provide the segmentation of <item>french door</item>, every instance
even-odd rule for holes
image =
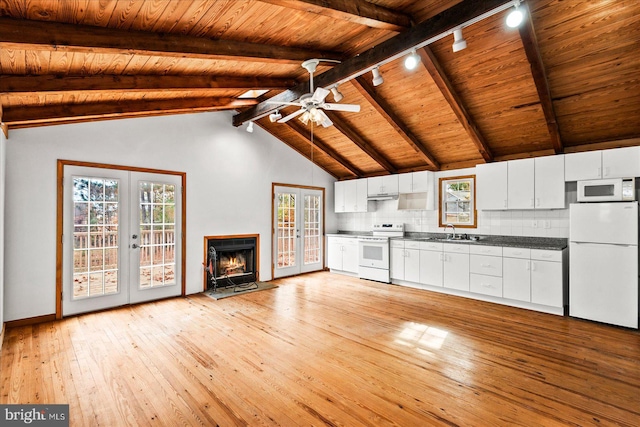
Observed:
[[[64,316],[174,296],[181,294],[181,242],[182,186],[181,176],[64,165],[62,314]]]
[[[323,248],[324,222],[324,195],[322,190],[302,187],[276,186],[274,188],[274,210],[273,214],[274,224],[273,248],[274,260],[274,278],[288,276],[322,269],[324,252]]]

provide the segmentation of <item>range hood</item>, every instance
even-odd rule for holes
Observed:
[[[387,194],[369,195],[367,198],[368,201],[377,201],[394,200],[398,199],[398,195],[397,193],[395,194]]]

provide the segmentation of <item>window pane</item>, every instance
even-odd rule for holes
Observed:
[[[448,224],[461,225],[472,227],[476,227],[475,218],[475,207],[474,192],[475,176],[471,176],[448,178],[440,178],[440,197],[442,201],[440,221],[439,227],[444,227]]]

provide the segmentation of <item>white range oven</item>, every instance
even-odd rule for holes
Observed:
[[[404,224],[374,224],[372,228],[372,236],[359,236],[359,278],[377,281],[386,283],[390,283],[390,260],[389,237],[404,237]]]

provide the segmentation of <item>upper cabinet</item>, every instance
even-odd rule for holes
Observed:
[[[480,164],[476,166],[476,210],[503,210],[508,208],[507,201],[508,194],[507,191],[507,183],[508,167],[507,162],[498,162],[494,163]]]
[[[617,178],[636,177],[640,176],[640,146],[629,147],[597,151],[565,154],[565,181],[572,181],[607,178]]]
[[[338,213],[349,212],[367,212],[367,179],[355,179],[357,180],[339,181],[335,182],[334,191],[335,201],[334,212]]]
[[[436,195],[434,181],[434,173],[430,171],[422,171],[420,172],[405,173],[398,175],[399,181],[399,187],[398,210],[435,210],[435,199]]]
[[[389,175],[374,177],[367,178],[368,196],[375,196],[394,195],[398,194],[399,188],[399,180],[398,175],[394,174],[393,175]]]
[[[564,160],[562,155],[540,157],[533,159],[523,159],[504,162],[478,165],[476,167],[477,191],[477,210],[500,210],[511,209],[516,210],[539,209],[559,209],[565,207],[564,170]]]

